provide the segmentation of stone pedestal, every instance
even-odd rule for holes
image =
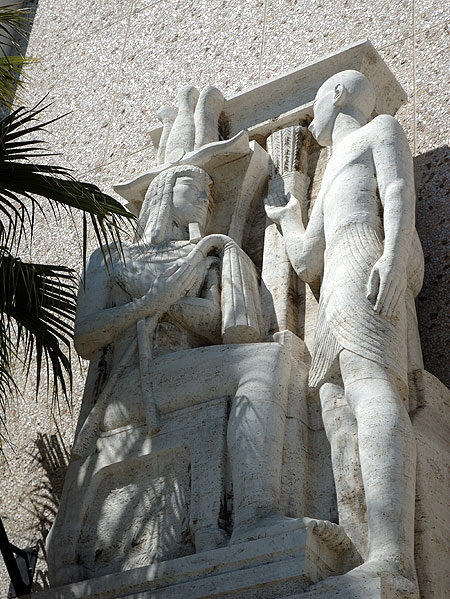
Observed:
[[[117,598],[140,599],[197,599],[211,597],[219,597],[223,599],[281,599],[293,594],[305,591],[309,586],[334,574],[341,574],[359,563],[359,558],[348,538],[341,530],[335,535],[328,535],[318,532],[314,520],[300,519],[291,521],[299,527],[272,536],[219,549],[187,556],[115,574],[107,575],[56,588],[34,595],[32,599],[113,599]],[[380,598],[386,595],[373,595]]]
[[[410,412],[416,437],[417,451],[416,503],[415,526],[415,558],[421,596],[425,599],[450,597],[450,572],[448,559],[450,548],[449,502],[450,494],[450,451],[448,441],[450,437],[450,390],[429,372],[420,370],[415,372],[410,384]]]
[[[285,599],[411,599],[419,596],[395,590],[385,577],[374,577],[366,580],[357,580],[351,581],[349,578],[345,583],[340,585],[337,578],[335,582],[332,577],[320,588],[303,593],[291,596]]]

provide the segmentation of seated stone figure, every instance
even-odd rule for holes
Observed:
[[[235,543],[269,533],[279,518],[282,457],[290,362],[283,346],[277,343],[248,344],[260,340],[257,283],[253,263],[227,235],[203,236],[211,203],[211,178],[198,166],[175,166],[157,176],[149,187],[139,218],[138,240],[119,251],[93,253],[80,287],[74,342],[81,357],[92,360],[74,446],[58,515],[47,542],[52,585],[58,585],[221,546],[229,540],[230,525],[224,524],[224,468],[208,463],[204,470],[192,463],[191,502],[188,525],[174,542],[176,548],[164,550],[162,535],[146,532],[152,525],[152,507],[139,507],[136,495],[147,492],[150,482],[141,480],[148,471],[144,456],[161,455],[177,447],[197,455],[198,461],[221,459],[225,449],[230,466],[233,490],[233,525],[231,541]],[[178,422],[191,418],[185,410],[228,396],[232,403],[221,402],[224,407],[226,448],[221,449],[219,432],[208,450],[202,444],[202,416],[185,434],[181,425],[173,425],[173,414],[180,414]],[[174,491],[181,506],[182,491]],[[170,535],[170,525],[161,534]]]

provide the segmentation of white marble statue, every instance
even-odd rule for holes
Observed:
[[[299,203],[295,197],[274,193],[267,198],[266,213],[280,226],[290,261],[298,276],[308,283],[321,279],[320,299],[309,384],[319,388],[324,424],[331,446],[339,509],[360,513],[362,502],[367,513],[368,543],[364,564],[341,579],[343,584],[357,577],[388,575],[398,589],[415,593],[417,585],[414,558],[415,444],[411,423],[406,407],[408,360],[420,362],[414,300],[422,284],[423,258],[415,227],[415,195],[412,159],[405,134],[397,121],[389,115],[380,115],[369,121],[376,101],[372,85],[362,73],[350,70],[333,75],[318,90],[314,104],[314,118],[309,129],[320,145],[333,148],[308,225],[304,228]],[[350,433],[358,436],[359,463],[349,483],[336,475],[349,450],[341,441]],[[329,408],[340,396],[343,405],[338,414]],[[362,476],[364,498],[359,497],[357,481]]]
[[[280,343],[249,343],[261,340],[258,285],[254,264],[228,235],[204,235],[212,204],[211,179],[204,169],[189,165],[170,166],[152,180],[141,209],[136,242],[106,256],[99,250],[91,256],[79,293],[74,342],[79,354],[92,362],[60,509],[48,542],[51,583],[62,584],[223,546],[228,542],[232,527],[232,544],[266,534],[280,510],[282,458],[291,357]],[[176,451],[192,455],[191,483],[187,463],[183,473],[189,491],[177,491],[178,480],[170,481],[170,490],[148,495],[156,480],[171,478],[169,454]],[[226,456],[221,446],[219,422],[215,439],[201,438],[211,401],[222,398],[216,409],[225,413]],[[224,521],[225,468],[219,461],[230,463],[233,494],[233,525]],[[169,510],[163,507],[158,516],[151,512],[159,502],[170,507],[171,519],[156,533],[154,520]],[[189,502],[188,526],[179,523]],[[143,464],[131,479],[138,460]],[[198,414],[192,425],[191,407]]]
[[[114,186],[139,223],[131,241],[92,253],[80,285],[75,326],[75,348],[89,363],[79,419],[58,512],[46,542],[50,585],[44,599],[94,599],[128,597],[301,599],[420,599],[447,595],[444,515],[448,490],[445,476],[448,390],[423,369],[415,306],[423,275],[423,255],[415,227],[415,198],[412,158],[404,132],[393,116],[407,96],[369,42],[363,42],[226,99],[217,88],[185,86],[178,95],[177,107],[165,106],[156,113],[162,125],[149,133],[155,146],[156,166],[144,167],[140,176]]]

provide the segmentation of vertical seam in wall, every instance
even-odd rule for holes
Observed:
[[[270,0],[264,0],[263,22],[262,31],[262,38],[261,43],[260,56],[258,74],[258,83],[262,82],[261,81],[262,69],[263,59],[263,55],[265,46],[266,26],[267,9],[268,1]]]
[[[416,28],[415,11],[416,9],[415,0],[412,0],[412,25],[413,31],[412,42],[413,46],[412,51],[412,58],[413,92],[413,156],[416,156],[417,150],[417,124],[416,101],[416,95],[417,91],[416,86]]]
[[[130,5],[130,10],[128,14],[123,46],[119,62],[118,70],[114,84],[114,89],[117,89],[120,77],[121,70],[124,59],[125,51],[131,26],[131,19],[134,13],[135,0],[133,0]],[[107,131],[103,155],[99,166],[102,167],[107,161],[107,154],[111,130],[114,119],[117,98],[117,94],[114,93],[113,99]]]

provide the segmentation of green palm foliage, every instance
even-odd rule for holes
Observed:
[[[0,105],[10,107],[15,97],[17,97],[17,89],[24,85],[20,77],[24,66],[34,61],[32,58],[24,57],[19,54],[19,40],[25,35],[29,22],[30,10],[25,8],[21,8],[19,4],[12,4],[10,5],[0,6]]]
[[[0,120],[0,421],[9,397],[17,388],[14,378],[15,368],[22,366],[28,373],[34,361],[36,368],[36,394],[41,380],[41,370],[45,372],[55,398],[63,397],[68,398],[72,380],[70,349],[75,311],[77,281],[74,272],[65,266],[38,264],[21,260],[21,249],[24,241],[32,242],[36,212],[58,216],[60,209],[81,211],[83,218],[84,261],[86,257],[87,229],[90,220],[100,245],[120,244],[119,235],[123,221],[134,217],[115,199],[101,192],[97,186],[76,180],[66,168],[48,164],[49,153],[39,135],[51,121],[43,123],[41,114],[47,107],[39,105],[31,110],[21,107],[14,109]],[[22,25],[23,11],[9,6],[0,9],[0,39]],[[0,57],[0,103],[7,107],[11,91],[9,81],[5,81],[2,70],[2,58],[9,62],[10,56]],[[19,14],[15,27],[12,19],[14,12]],[[13,61],[10,73],[15,71]]]

